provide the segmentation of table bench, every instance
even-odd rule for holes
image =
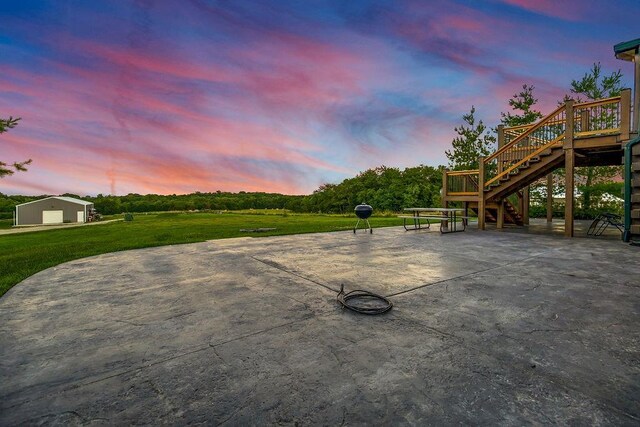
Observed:
[[[454,208],[405,208],[404,211],[413,212],[413,215],[398,215],[398,217],[403,219],[403,225],[405,231],[422,229],[422,221],[426,219],[427,225],[426,229],[430,229],[431,221],[440,221],[440,231],[442,234],[465,231],[469,216],[458,215],[458,212],[464,212],[464,209]],[[413,220],[413,227],[407,227],[407,220]],[[462,229],[458,229],[458,218],[462,223]],[[421,213],[427,213],[427,215],[421,215]],[[441,213],[437,216],[435,213]]]

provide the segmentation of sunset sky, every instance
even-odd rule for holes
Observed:
[[[174,194],[218,191],[260,191],[307,195],[324,182],[337,183],[368,168],[383,165],[399,167],[446,164],[444,150],[449,148],[462,115],[475,105],[478,117],[491,127],[497,124],[509,98],[525,83],[534,85],[541,112],[550,112],[568,90],[571,80],[579,78],[597,61],[608,73],[622,68],[625,86],[632,87],[632,63],[615,60],[612,45],[640,37],[640,3],[636,0],[611,1],[573,0],[415,1],[296,0],[288,1],[139,0],[97,1],[0,1],[0,117],[22,117],[18,127],[0,136],[0,160],[8,163],[33,158],[30,170],[0,179],[1,193],[31,195],[73,193],[81,195],[144,193]]]

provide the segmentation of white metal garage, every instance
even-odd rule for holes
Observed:
[[[54,224],[86,222],[90,212],[93,208],[93,203],[72,197],[62,196],[54,196],[25,203],[16,206],[14,225],[27,225]]]

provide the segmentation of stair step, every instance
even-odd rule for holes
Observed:
[[[630,230],[632,234],[640,234],[640,225],[631,225]]]
[[[638,144],[636,144],[632,149],[632,155],[640,155],[640,145]]]
[[[636,178],[632,180],[632,186],[635,187],[640,187],[640,178]]]
[[[632,194],[631,197],[631,203],[640,203],[640,194]]]
[[[632,170],[635,171],[640,171],[640,162],[636,162],[632,163]]]
[[[631,218],[636,219],[640,219],[640,209],[635,209],[631,210]]]

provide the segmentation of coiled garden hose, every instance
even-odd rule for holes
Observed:
[[[388,312],[393,306],[392,302],[383,296],[368,291],[360,290],[354,290],[347,293],[344,292],[344,284],[341,284],[340,291],[337,296],[337,301],[344,307],[355,312],[363,314],[372,315],[382,314]]]

